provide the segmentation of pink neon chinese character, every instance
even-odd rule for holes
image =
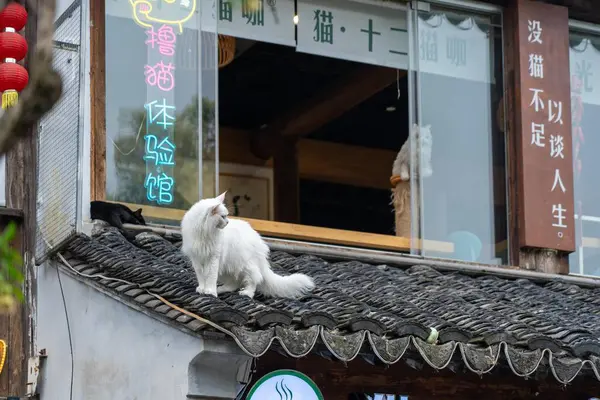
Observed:
[[[161,61],[153,66],[147,65],[145,67],[145,71],[146,83],[151,86],[157,86],[160,90],[165,91],[169,91],[173,89],[175,85],[175,81],[173,71],[176,67],[171,63],[165,64]]]
[[[175,50],[176,34],[175,34],[172,26],[162,25],[156,32],[152,25],[146,32],[148,38],[145,43],[150,45],[153,49],[157,43],[160,54],[166,56],[172,56],[175,54]]]

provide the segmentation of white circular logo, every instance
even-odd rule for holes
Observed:
[[[267,399],[271,400],[324,400],[323,395],[313,381],[307,376],[295,370],[276,370],[264,376],[253,386],[248,395],[247,400],[263,400]]]

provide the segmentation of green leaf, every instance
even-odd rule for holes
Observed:
[[[13,266],[9,266],[8,271],[8,277],[9,279],[19,283],[23,281],[24,277],[21,271],[17,268]]]
[[[18,287],[14,286],[12,292],[13,296],[19,301],[22,302],[26,299],[25,298],[20,287]]]
[[[3,236],[3,238],[5,242],[9,242],[13,240],[16,234],[16,225],[15,223],[11,221],[7,226],[4,231]]]

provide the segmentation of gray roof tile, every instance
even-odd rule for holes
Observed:
[[[444,272],[425,266],[414,266],[406,269],[369,265],[356,261],[331,263],[315,256],[275,252],[270,255],[275,272],[286,274],[301,272],[314,278],[317,286],[313,293],[299,300],[269,298],[259,295],[252,299],[232,293],[215,297],[198,295],[195,291],[196,277],[189,261],[180,251],[180,235],[171,235],[167,238],[151,233],[140,233],[132,244],[113,228],[106,228],[93,238],[78,234],[65,248],[68,262],[76,271],[125,281],[131,284],[95,278],[101,284],[126,300],[136,302],[194,331],[212,329],[206,320],[235,338],[244,351],[253,356],[263,355],[276,340],[288,355],[299,357],[315,350],[347,362],[358,356],[376,357],[383,363],[391,364],[410,354],[417,354],[428,364],[438,369],[451,366],[455,355],[460,355],[466,368],[479,373],[488,372],[503,359],[518,376],[532,375],[538,368],[550,368],[555,378],[566,384],[582,372],[600,377],[600,291],[559,282],[542,284],[522,279],[509,279],[491,275],[476,276]],[[192,318],[164,303],[157,296],[200,317]],[[438,331],[437,342],[431,345],[427,340],[433,333],[431,327]]]

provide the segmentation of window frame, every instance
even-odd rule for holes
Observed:
[[[84,192],[82,205],[94,200],[106,201],[106,117],[105,102],[106,98],[105,55],[106,48],[105,37],[105,1],[89,1],[89,57],[86,61],[89,66],[89,94],[84,101],[89,101],[89,131],[89,139],[85,146],[90,145],[84,152],[84,156],[89,155],[89,171],[84,171]],[[347,248],[364,248],[375,251],[397,252],[402,256],[409,256],[411,251],[424,249],[445,253],[453,253],[454,245],[450,242],[415,239],[397,236],[327,228],[273,221],[239,218],[249,222],[259,233],[267,238],[271,238],[298,241],[310,244],[319,244],[332,245]],[[411,2],[413,7],[436,5],[453,8],[459,11],[498,14],[501,18],[504,10],[499,6],[475,1],[455,0],[430,0],[426,2]],[[160,211],[160,218],[180,221],[185,211],[162,207],[140,205],[120,202],[130,207],[142,208],[145,216],[157,217]],[[84,223],[90,222],[89,209],[82,213]],[[497,249],[506,247],[506,240],[495,244]],[[447,261],[468,264],[473,263],[447,259]],[[221,127],[219,126],[219,140],[221,140]],[[177,229],[176,224],[168,227]],[[216,158],[221,162],[219,154]]]
[[[586,277],[594,277],[594,275],[585,274],[584,271],[585,266],[584,261],[584,253],[586,248],[596,249],[600,248],[600,238],[584,236],[582,232],[579,243],[576,243],[576,252],[577,256],[578,268],[578,272],[570,272],[571,275]],[[573,33],[584,35],[593,35],[600,38],[600,25],[597,25],[572,19],[569,19],[569,36]],[[588,215],[584,214],[580,215],[575,212],[575,221],[581,225],[585,222],[600,223],[600,217],[592,215]]]

